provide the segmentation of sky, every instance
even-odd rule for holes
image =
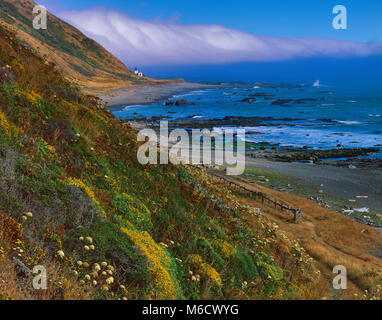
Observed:
[[[264,0],[219,0],[164,0],[160,1],[114,0],[40,0],[39,4],[45,5],[49,11],[78,28],[88,36],[94,39],[114,54],[130,67],[137,65],[149,67],[159,70],[157,66],[170,66],[231,65],[237,63],[264,63],[314,59],[323,57],[344,59],[382,56],[382,1],[378,0],[334,0],[290,0],[286,1]],[[337,30],[333,28],[333,7],[340,4],[347,8],[347,30]]]
[[[217,24],[255,34],[261,35],[294,37],[299,36],[315,36],[345,40],[366,42],[373,41],[382,41],[382,1],[378,0],[286,0],[206,0],[164,0],[160,1],[114,0],[41,0],[37,2],[45,5],[54,12],[81,10],[92,8],[100,8],[118,11],[133,17],[145,20],[171,22],[176,22],[182,24]],[[348,30],[333,30],[331,23],[333,16],[332,10],[334,6],[340,4],[346,6],[348,13]]]

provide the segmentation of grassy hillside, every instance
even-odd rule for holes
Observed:
[[[105,90],[132,85],[138,85],[152,82],[149,78],[140,78],[136,76],[120,61],[96,42],[82,34],[80,31],[51,14],[48,14],[48,28],[45,30],[35,30],[32,25],[34,16],[32,10],[36,3],[31,0],[2,0],[0,3],[0,20],[4,23],[18,30],[18,36],[33,49],[40,54],[46,57],[49,61],[54,63],[74,82],[78,84],[87,90],[98,91],[100,92]]]
[[[180,166],[141,166],[136,159],[136,133],[128,126],[117,120],[94,98],[84,95],[62,76],[55,66],[41,58],[17,40],[15,34],[0,26],[0,274],[0,297],[18,299],[85,299],[135,299],[142,298],[165,299],[199,299],[318,298],[323,294],[316,288],[321,278],[312,260],[298,244],[279,232],[276,225],[260,219],[255,208],[241,205],[230,190],[212,184],[207,176]],[[25,284],[31,279],[19,269],[31,269],[36,265],[45,265],[49,273],[49,290],[41,292],[29,289]]]
[[[224,186],[213,183],[208,175],[195,169],[170,165],[142,166],[137,161],[136,132],[111,114],[95,97],[85,95],[59,71],[55,65],[45,60],[18,40],[13,32],[0,25],[0,299],[275,299],[380,298],[382,261],[367,252],[373,248],[375,255],[380,255],[381,236],[378,231],[361,225],[305,199],[284,193],[277,193],[277,198],[303,210],[303,220],[297,225],[277,211],[266,206],[262,217],[257,209],[261,204]],[[337,263],[348,266],[349,290],[342,292],[331,289],[332,269]],[[31,290],[31,271],[35,265],[44,265],[48,272],[48,291]],[[262,188],[273,196],[277,192]]]

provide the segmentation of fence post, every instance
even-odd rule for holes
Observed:
[[[300,218],[301,214],[301,210],[300,209],[296,209],[295,212],[294,218],[294,222],[297,223]]]
[[[275,209],[277,209],[277,199],[275,199]]]

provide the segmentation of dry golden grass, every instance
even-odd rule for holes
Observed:
[[[32,273],[29,277],[24,277],[17,274],[15,259],[26,260],[27,254],[26,250],[14,250],[23,243],[23,234],[21,226],[14,218],[1,214],[0,217],[0,299],[27,300],[76,300],[87,299],[92,292],[81,286],[75,277],[69,274],[69,270],[67,270],[53,259],[43,258],[38,264],[46,269],[47,277],[47,290],[35,290],[33,287],[33,277]],[[28,244],[29,252],[32,252],[33,244]],[[31,272],[33,267],[29,267]]]
[[[316,282],[314,292],[324,298],[333,299],[355,299],[382,298],[380,287],[382,280],[382,260],[369,254],[370,250],[381,249],[382,235],[378,230],[358,223],[353,220],[331,210],[322,207],[310,200],[295,195],[280,192],[240,179],[241,184],[250,189],[257,189],[295,208],[302,208],[302,218],[297,224],[293,223],[293,216],[276,209],[272,206],[264,205],[263,219],[276,223],[281,231],[285,233],[289,239],[297,240],[306,251],[315,261],[317,266],[321,272],[321,278]],[[348,289],[339,291],[332,289],[332,281],[335,276],[332,272],[334,265],[342,265],[346,267],[348,278]],[[282,249],[277,252],[275,259],[282,268],[293,270],[293,265],[285,264],[288,260],[283,256]],[[237,197],[240,203],[258,208],[263,204],[243,195]],[[310,294],[297,296],[300,299],[310,299]]]
[[[100,62],[99,57],[91,52],[88,52],[90,58],[101,63],[102,68],[93,66],[92,64],[64,51],[53,47],[47,43],[40,40],[24,30],[3,21],[0,21],[2,25],[16,33],[18,38],[22,40],[35,50],[48,61],[55,64],[68,78],[72,82],[78,85],[84,93],[91,94],[101,94],[129,87],[134,87],[144,85],[171,82],[171,80],[158,80],[145,77],[139,77],[134,74],[121,62],[110,53],[100,46],[99,50],[104,57]],[[67,41],[71,42],[74,48],[78,48],[83,49],[82,44],[73,38],[67,37]],[[31,11],[26,10],[26,6],[20,6],[18,9],[22,15],[29,17]],[[79,36],[78,32],[74,31],[64,24],[62,24],[63,31],[65,31],[69,34],[75,32]],[[77,66],[93,74],[92,76],[84,74],[75,69],[73,66]],[[53,16],[49,15],[49,19],[52,19],[55,23],[59,23],[59,19]],[[34,6],[32,1],[28,0],[27,6]],[[13,1],[6,0],[8,3]],[[87,38],[82,35],[80,37]]]
[[[46,290],[34,290],[32,284],[33,276],[26,278],[18,276],[15,270],[15,264],[7,258],[0,259],[0,299],[5,299],[10,298],[13,300],[85,300],[89,298],[92,292],[88,290],[85,291],[84,287],[79,285],[75,278],[71,278],[62,268],[50,261],[43,261],[41,264],[47,269],[47,280],[48,282]]]

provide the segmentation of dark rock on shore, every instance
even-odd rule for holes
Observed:
[[[269,88],[274,89],[281,88],[292,89],[296,88],[296,89],[305,87],[304,86],[304,85],[285,84],[274,84],[264,83],[256,81],[251,85],[261,88]]]
[[[271,94],[267,94],[262,92],[258,92],[260,93],[251,94],[250,97],[273,97],[276,95]]]
[[[292,99],[279,99],[277,100],[272,102],[272,105],[284,105],[293,101]]]
[[[172,117],[168,116],[153,116],[149,117],[140,117],[142,118],[135,117],[127,119],[123,119],[124,122],[128,122],[132,121],[137,123],[141,123],[143,125],[147,125],[149,126],[153,124],[152,121],[157,122],[161,120],[165,120],[172,119]],[[156,124],[159,125],[159,123]]]
[[[180,99],[179,101],[178,99],[175,103],[176,106],[185,106],[189,104],[187,100],[185,99]]]
[[[317,94],[333,94],[333,92],[331,91],[317,91]]]
[[[328,118],[320,118],[322,119],[317,119],[317,121],[319,121],[327,123],[335,123],[336,121],[332,119]]]
[[[280,105],[285,106],[289,103],[304,104],[308,102],[318,101],[320,99],[310,98],[301,98],[297,99],[294,99],[296,100],[290,99],[279,99],[273,102],[272,101],[272,105]]]
[[[170,126],[174,128],[205,128],[210,129],[214,127],[227,126],[245,127],[248,126],[277,126],[281,124],[272,123],[276,121],[285,122],[290,122],[302,119],[284,118],[279,119],[271,117],[251,117],[231,116],[227,116],[221,119],[198,119],[187,117],[188,118],[178,119],[170,122]],[[172,119],[169,117],[149,117],[139,118],[135,117],[133,118],[126,119],[123,121],[133,121],[142,125],[146,125],[153,126],[152,120]]]
[[[291,121],[291,119],[276,119],[272,117],[243,117],[227,116],[221,119],[181,119],[170,122],[171,127],[190,128],[210,128],[222,126],[237,126],[241,127],[248,126],[252,126],[267,125],[265,122],[278,120],[283,121]]]
[[[351,158],[363,155],[368,155],[374,153],[379,150],[375,148],[352,149],[348,149],[340,149],[318,150],[297,150],[293,149],[285,150],[270,150],[256,151],[249,153],[249,157],[250,156],[257,158],[264,158],[273,160],[290,162],[293,161],[309,161],[313,163],[328,164],[327,162],[322,162],[324,161],[319,159]],[[354,162],[349,160],[346,164],[346,166]],[[363,159],[366,160],[372,160],[370,159]]]
[[[297,102],[306,102],[313,101],[317,101],[320,99],[310,98],[302,98],[294,100]]]
[[[245,98],[241,101],[244,102],[246,102],[251,103],[256,102],[256,98],[252,98],[248,97],[249,98]]]
[[[196,103],[194,102],[190,103],[185,99],[181,99],[176,101],[168,100],[165,102],[166,107],[167,106],[175,106],[173,105],[179,106],[196,105]]]
[[[382,167],[382,159],[369,159],[351,158],[353,159],[343,160],[321,160],[316,163],[324,165],[329,165],[341,167],[354,168],[354,169],[359,168],[368,168],[381,169]]]

